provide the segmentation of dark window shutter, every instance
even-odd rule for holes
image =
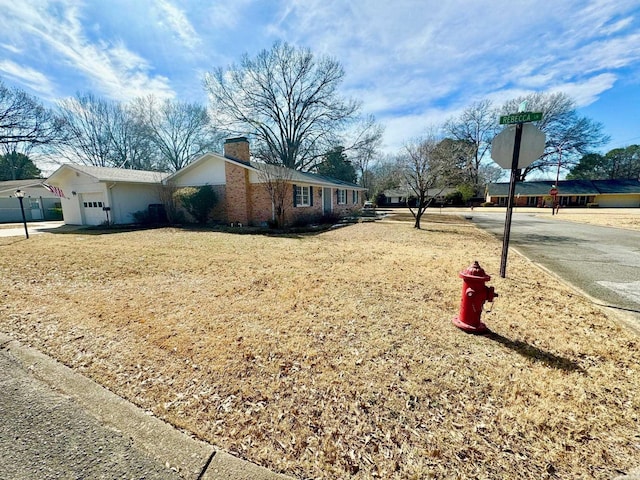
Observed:
[[[293,188],[293,206],[296,207],[297,205],[297,187],[294,183]]]
[[[311,185],[309,188],[309,200],[310,206],[313,206],[313,188]]]

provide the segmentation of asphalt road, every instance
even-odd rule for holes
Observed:
[[[513,215],[510,237],[510,247],[514,247],[533,261],[549,269],[565,281],[573,285],[595,299],[596,303],[615,309],[631,320],[640,328],[640,232],[608,227],[603,227],[564,221],[560,217],[552,218],[549,210],[548,216],[539,216],[529,213],[521,213],[516,210]],[[505,212],[495,213],[473,212],[473,223],[503,239]],[[509,264],[507,260],[506,276],[509,277]]]

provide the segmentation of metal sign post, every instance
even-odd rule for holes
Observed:
[[[520,148],[522,137],[522,123],[517,123],[516,128],[514,146],[512,157],[511,172],[507,208],[504,231],[502,253],[500,269],[500,277],[505,279],[506,273],[506,268],[512,218],[512,213],[515,194],[515,188],[517,171],[520,152]]]
[[[503,168],[511,168],[511,173],[504,232],[500,274],[501,278],[505,278],[509,243],[516,184],[517,170],[528,166],[543,154],[545,146],[545,134],[532,124],[525,122],[539,121],[542,117],[542,112],[519,112],[515,114],[500,116],[500,124],[506,125],[515,124],[515,129],[511,127],[506,128],[492,140],[491,158]]]

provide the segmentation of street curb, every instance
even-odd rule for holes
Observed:
[[[561,277],[550,269],[533,260],[515,247],[511,247],[509,248],[536,267],[552,277],[565,286],[590,301],[593,305],[614,316],[623,326],[632,331],[635,335],[640,335],[640,327],[632,316],[614,307],[608,306],[602,303],[602,301],[590,295],[575,285]]]
[[[587,299],[595,306],[610,314],[617,319],[619,324],[631,331],[636,335],[640,335],[640,326],[633,316],[622,311],[614,307],[603,304],[602,301],[590,295],[575,285],[560,276],[548,268],[535,261],[516,247],[510,246],[509,250],[530,262],[535,267],[548,274],[568,288]],[[486,230],[477,224],[474,223],[475,227],[495,237],[500,240],[500,235]]]
[[[193,438],[160,419],[149,414],[133,404],[48,356],[34,349],[23,345],[7,335],[0,333],[0,351],[7,353],[27,371],[53,389],[71,398],[87,412],[106,426],[113,429],[130,438],[133,444],[161,463],[175,469],[183,478],[197,480],[287,480],[293,478],[271,472],[265,468],[235,457],[205,442]]]

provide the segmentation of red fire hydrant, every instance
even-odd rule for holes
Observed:
[[[481,315],[485,301],[492,302],[498,295],[494,290],[493,286],[489,287],[484,284],[491,279],[476,260],[472,266],[459,273],[459,277],[463,279],[461,303],[459,315],[452,320],[453,324],[461,329],[471,333],[482,333],[489,330],[481,320]]]

